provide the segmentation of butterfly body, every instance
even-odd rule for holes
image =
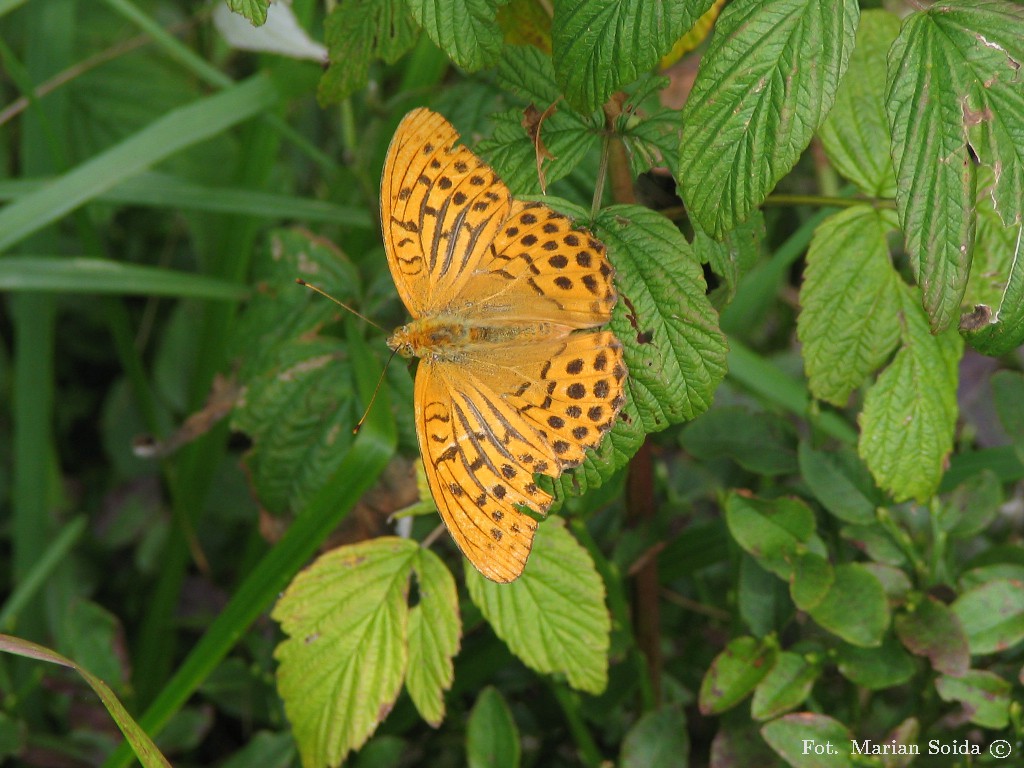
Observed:
[[[415,375],[414,406],[417,435],[428,484],[440,514],[458,546],[478,570],[493,581],[508,582],[522,574],[537,526],[535,516],[547,512],[553,497],[534,482],[537,473],[553,477],[583,462],[586,450],[598,446],[625,403],[626,369],[620,343],[611,331],[598,329],[609,321],[617,298],[604,246],[588,232],[542,203],[516,200],[494,172],[466,147],[457,144],[458,134],[443,117],[423,108],[409,113],[399,125],[386,157],[381,193],[381,219],[387,260],[398,292],[413,319],[393,333],[387,344],[400,355],[421,358]]]

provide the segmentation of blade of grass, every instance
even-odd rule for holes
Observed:
[[[7,631],[13,630],[17,617],[25,605],[36,596],[46,581],[64,560],[86,529],[86,517],[79,516],[63,525],[57,537],[46,549],[42,556],[20,580],[14,589],[0,607],[0,629]]]
[[[41,291],[63,293],[83,293],[162,296],[186,298],[236,301],[247,298],[250,287],[208,276],[143,265],[127,264],[101,259],[74,257],[12,256],[0,260],[0,291]]]
[[[168,55],[210,85],[220,88],[227,88],[233,85],[233,80],[222,72],[211,65],[165,30],[158,22],[144,13],[128,0],[103,0],[110,8],[136,25],[153,39],[154,43]],[[338,167],[334,160],[277,115],[266,115],[263,120],[280,135],[286,138],[301,151],[325,170],[332,173],[337,172]]]
[[[242,583],[227,606],[214,621],[140,720],[140,724],[152,735],[157,734],[226,655],[253,621],[264,612],[298,570],[305,565],[324,540],[348,514],[354,505],[374,483],[389,461],[396,445],[396,430],[387,401],[387,392],[383,388],[378,394],[378,399],[353,446],[332,478],[301,513],[287,532]],[[349,333],[350,350],[361,396],[367,401],[375,388],[378,364],[356,332]],[[131,754],[126,745],[122,745],[104,764],[104,768],[123,768],[130,764]]]
[[[0,634],[0,650],[24,657],[57,664],[74,670],[82,676],[102,701],[107,710],[126,738],[127,742],[145,768],[171,768],[170,764],[140,726],[134,721],[109,687],[99,678],[69,659],[50,649],[22,639]]]
[[[259,192],[237,187],[208,187],[152,171],[127,180],[94,198],[96,202],[138,206],[164,207],[177,209],[248,215],[267,220],[325,221],[351,227],[373,228],[374,223],[371,217],[364,209],[294,196]],[[0,180],[0,200],[16,200],[45,187],[51,180],[47,179]]]
[[[171,111],[123,141],[74,168],[47,186],[0,210],[0,251],[4,250],[111,188],[180,150],[213,136],[255,115],[275,103],[278,97],[272,83],[265,77],[258,75],[238,85],[217,94]]]

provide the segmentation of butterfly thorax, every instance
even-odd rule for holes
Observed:
[[[448,360],[458,359],[468,348],[490,345],[506,345],[514,341],[531,341],[551,336],[555,332],[554,325],[547,323],[488,325],[467,323],[454,317],[440,315],[415,320],[395,330],[387,342],[388,346],[402,356]]]

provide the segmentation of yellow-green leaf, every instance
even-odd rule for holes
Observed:
[[[552,517],[540,525],[526,569],[519,579],[509,584],[497,584],[486,579],[467,563],[465,569],[467,586],[471,598],[509,649],[529,667],[540,673],[565,675],[570,687],[596,694],[602,692],[607,682],[611,621],[605,602],[605,587],[588,553],[567,531],[561,518]]]

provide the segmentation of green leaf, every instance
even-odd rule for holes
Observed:
[[[496,19],[496,10],[500,0],[404,0],[412,15],[424,31],[448,56],[458,66],[469,71],[475,71],[492,64],[497,60],[502,44],[502,33]]]
[[[0,210],[0,252],[11,246],[131,177],[150,168],[173,154],[219,134],[270,107],[279,99],[271,82],[265,76],[255,76],[249,80],[164,114],[126,139],[75,167],[36,192],[29,194]]]
[[[420,547],[417,559],[412,563],[417,582],[419,601],[409,612],[408,634],[409,658],[406,687],[411,699],[424,720],[434,727],[438,727],[444,718],[444,692],[450,688],[454,679],[453,659],[459,648],[461,629],[457,591],[454,579],[450,571],[432,551]]]
[[[472,768],[518,768],[521,760],[520,736],[511,712],[500,692],[492,686],[487,686],[481,691],[469,715],[466,738],[466,753],[468,765]]]
[[[773,667],[757,686],[751,705],[751,716],[757,720],[769,720],[799,706],[807,697],[820,673],[819,667],[809,662],[801,654],[790,652],[779,652]]]
[[[973,312],[961,317],[960,327],[971,346],[984,354],[1001,357],[1024,344],[1024,226],[1019,225],[1014,228],[1002,228],[992,236],[988,234],[994,227],[982,210],[979,240],[985,251],[982,255],[984,261],[1005,264],[1005,268],[995,267],[993,272],[999,276],[998,287],[1000,294],[995,311],[984,304],[977,305]],[[991,275],[988,264],[980,264],[975,268],[982,279]],[[998,250],[1000,255],[993,259],[985,258],[991,250]]]
[[[605,603],[605,587],[590,557],[565,528],[562,518],[550,517],[539,526],[531,555],[523,575],[511,584],[497,584],[486,579],[467,563],[465,569],[467,587],[471,598],[497,634],[517,657],[536,672],[563,674],[572,688],[597,694],[604,690],[607,680],[611,622]]]
[[[170,764],[152,741],[145,730],[133,719],[109,687],[102,680],[72,661],[50,649],[16,637],[0,634],[0,651],[55,664],[74,670],[84,679],[97,695],[125,737],[127,742],[144,768],[170,768]]]
[[[550,55],[546,54],[532,45],[506,45],[503,50],[496,71],[497,83],[504,90],[513,93],[525,104],[533,104],[538,110],[543,111],[561,99],[561,93],[555,79],[554,69]],[[564,113],[583,124],[582,116],[570,110]],[[556,114],[562,110],[556,110]]]
[[[733,491],[728,496],[725,503],[726,519],[730,532],[739,545],[756,559],[761,566],[787,581],[791,578],[797,559],[812,537],[815,527],[814,514],[808,506],[796,498],[761,499]]]
[[[959,677],[941,676],[934,681],[937,692],[944,701],[957,701],[961,703],[969,720],[979,726],[998,730],[1007,728],[1009,721],[1011,683],[989,671],[972,670]]]
[[[942,5],[909,17],[890,53],[887,107],[893,139],[893,157],[898,179],[897,202],[908,251],[916,264],[932,329],[938,332],[948,327],[959,311],[973,257],[976,219],[974,207],[977,174],[971,151],[984,163],[1001,166],[993,195],[1006,223],[1021,221],[1024,128],[1024,103],[1008,51],[1016,51],[1017,62],[1024,58],[1022,15],[1005,2],[985,1]]]
[[[991,380],[994,402],[1002,426],[1014,444],[1017,455],[1024,463],[1024,411],[1019,407],[1024,400],[1024,374],[1005,370],[996,372]]]
[[[881,583],[872,572],[855,563],[840,564],[834,568],[835,579],[828,593],[809,613],[820,626],[851,644],[862,647],[875,647],[881,645],[883,637],[889,625],[890,615],[885,593]]]
[[[732,708],[749,695],[765,677],[774,665],[777,653],[776,646],[758,640],[752,637],[739,637],[731,641],[724,650],[715,657],[702,681],[698,699],[700,712],[706,716],[720,713]]]
[[[1024,583],[1007,579],[997,579],[981,585],[962,594],[951,606],[952,611],[959,619],[965,631],[972,655],[995,653],[1014,647],[1024,639]]]
[[[809,611],[818,605],[828,594],[835,580],[834,570],[829,561],[820,555],[810,552],[804,552],[797,557],[790,581],[790,594],[794,604],[801,610]]]
[[[937,336],[931,335],[927,322],[909,288],[901,286],[903,347],[867,393],[859,421],[861,429],[858,450],[879,486],[893,495],[898,502],[912,498],[922,502],[937,491],[952,444],[958,410],[956,396],[962,341],[954,331],[947,331]]]
[[[476,149],[491,164],[516,196],[541,192],[535,145],[522,126],[523,114],[518,108],[492,115],[494,130],[490,138],[480,142]],[[542,171],[545,181],[548,185],[570,174],[585,156],[597,146],[597,135],[573,114],[556,110],[541,123],[541,136],[544,146],[552,156],[543,160]]]
[[[877,491],[866,467],[853,452],[844,447],[830,452],[815,450],[807,441],[801,441],[798,453],[801,476],[817,500],[833,515],[843,521],[856,524],[873,524],[876,520]]]
[[[795,446],[796,436],[789,422],[779,415],[765,411],[751,413],[748,409],[736,406],[715,408],[686,427],[680,441],[683,447],[697,458],[704,460],[720,458],[730,458],[749,471],[770,476],[793,473],[797,466]]]
[[[229,300],[236,301],[246,297],[250,293],[247,286],[204,275],[96,258],[25,256],[8,256],[0,260],[0,291],[47,291],[65,293],[119,294]]]
[[[872,561],[893,566],[902,566],[906,564],[907,558],[905,551],[901,548],[891,532],[884,526],[875,523],[868,525],[845,525],[840,530],[840,535],[857,549],[866,553]]]
[[[841,674],[856,685],[872,690],[882,690],[902,685],[912,678],[918,669],[913,659],[891,635],[887,635],[880,647],[862,648],[843,642],[837,650],[836,657],[837,668]]]
[[[767,724],[761,728],[761,735],[773,750],[784,759],[790,768],[853,768],[854,764],[850,756],[851,733],[843,724],[828,716],[806,712],[786,715]]]
[[[98,677],[119,688],[126,684],[126,671],[118,653],[123,628],[117,617],[96,603],[82,598],[77,598],[70,603],[65,622],[65,630],[70,646],[70,652],[75,661]]]
[[[970,663],[970,652],[964,628],[956,614],[944,604],[929,596],[925,596],[916,606],[904,613],[897,615],[894,621],[894,629],[901,642],[914,654],[928,658],[936,671],[955,677],[961,676],[968,670]]]
[[[227,0],[227,5],[230,10],[241,15],[247,19],[255,26],[260,26],[266,23],[269,5],[272,0]]]
[[[959,107],[957,113],[967,131],[968,140],[980,162],[994,171],[995,182],[990,191],[996,210],[1006,225],[1020,225],[1024,219],[1024,92],[1021,88],[1019,71],[1024,58],[1024,7],[1007,0],[954,0],[948,4],[931,8],[927,13],[934,27],[934,43],[947,47],[947,59],[952,65],[955,94]]]
[[[344,546],[323,555],[294,579],[271,613],[288,637],[274,652],[279,662],[278,685],[304,765],[338,765],[349,752],[362,746],[390,710],[399,693],[407,667],[408,589],[410,571],[420,549],[416,542],[394,537],[381,537],[354,545]]]
[[[318,100],[322,106],[342,101],[365,87],[369,79],[369,68],[371,61],[379,59],[392,64],[412,48],[417,38],[417,28],[403,0],[341,0],[324,21],[325,41],[328,47],[330,65],[321,79],[318,89]]]
[[[656,65],[661,57],[670,50],[677,39],[689,30],[712,4],[712,0],[686,0],[674,2],[670,0],[553,0],[552,43],[555,72],[569,104],[581,112],[589,112],[601,106],[615,89],[635,80]]]
[[[620,294],[610,325],[624,345],[628,376],[629,400],[637,407],[644,430],[652,433],[701,414],[710,406],[713,393],[725,374],[726,340],[718,325],[718,317],[707,298],[703,274],[689,244],[672,222],[660,214],[638,206],[617,205],[602,209],[597,218],[595,232],[608,248],[611,260],[617,268],[616,283]]]
[[[966,539],[973,538],[988,528],[997,515],[1004,502],[1002,484],[996,474],[990,470],[985,469],[969,478],[941,500],[936,521],[940,529],[948,533],[951,538]]]
[[[678,182],[685,203],[694,220],[707,233],[717,237],[744,221],[795,163],[830,109],[854,43],[859,10],[856,0],[740,0],[727,5],[717,22],[716,30],[683,113],[684,126]]]
[[[834,107],[819,130],[819,136],[829,159],[842,175],[856,184],[865,194],[880,198],[893,198],[896,193],[895,175],[889,150],[890,132],[885,110],[886,54],[900,32],[900,18],[885,10],[868,10],[863,12],[857,30],[856,45],[850,57],[848,69],[839,86]]]
[[[273,515],[302,509],[341,462],[353,440],[352,427],[359,418],[351,367],[344,345],[336,339],[320,337],[288,340],[274,347],[272,359],[263,358],[265,368],[247,380],[232,419],[232,426],[252,436],[254,444],[244,458],[260,502]]]
[[[630,92],[615,123],[614,130],[621,138],[626,149],[634,177],[653,168],[667,168],[673,178],[678,176],[678,151],[682,128],[680,111],[660,106],[659,94],[667,88],[670,82],[667,78],[647,76]]]
[[[711,301],[720,311],[734,300],[740,280],[758,263],[762,255],[765,236],[765,222],[760,210],[753,212],[749,219],[724,233],[720,239],[711,238],[698,228],[694,231],[693,249],[700,261],[709,265],[711,269],[721,280],[722,284],[711,292]]]
[[[897,226],[894,214],[864,206],[855,206],[828,218],[818,227],[809,248],[800,299],[802,310],[798,318],[797,329],[811,392],[815,397],[841,407],[846,405],[852,391],[860,387],[888,358],[899,340],[900,278],[890,262],[887,237]]]
[[[689,763],[690,745],[685,714],[679,706],[663,706],[655,710],[647,712],[636,721],[623,738],[618,768],[687,768]]]

